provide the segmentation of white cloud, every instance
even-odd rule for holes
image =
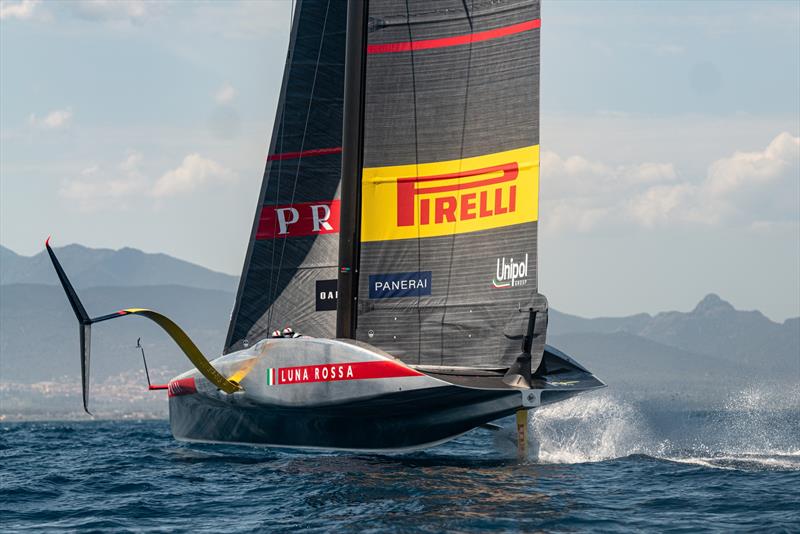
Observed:
[[[610,217],[611,213],[611,206],[605,208],[591,197],[575,197],[575,198],[546,201],[542,207],[540,221],[547,230],[558,230],[567,228],[576,230],[580,232],[588,232]]]
[[[38,4],[40,4],[40,0],[22,0],[18,2],[4,1],[0,2],[0,20],[4,20],[16,18],[17,19],[26,20],[32,18],[34,15]]]
[[[104,208],[113,209],[123,209],[127,206],[125,199],[135,195],[140,195],[147,191],[148,185],[147,180],[140,168],[143,157],[140,153],[131,150],[122,162],[117,165],[115,169],[106,172],[100,166],[95,164],[82,170],[80,179],[67,180],[63,185],[60,191],[61,196],[76,202],[82,211],[92,211]]]
[[[42,118],[38,118],[34,113],[29,116],[29,123],[33,126],[38,128],[52,130],[61,128],[67,126],[73,117],[73,111],[69,108],[61,110],[56,110],[52,111]]]
[[[181,165],[177,168],[169,171],[161,176],[156,182],[152,190],[152,194],[157,197],[164,197],[193,191],[208,184],[232,182],[235,178],[232,171],[209,159],[204,158],[197,154],[192,154],[185,157]]]
[[[52,1],[44,4],[41,0],[0,0],[0,20],[16,18],[25,20],[34,19],[42,21],[51,21],[57,16],[69,16],[89,21],[107,22],[114,24],[140,24],[149,19],[164,12],[165,3],[145,0],[72,0],[61,2]]]
[[[642,163],[634,165],[610,165],[578,156],[563,158],[554,152],[546,151],[541,153],[542,181],[542,222],[549,228],[572,228],[584,232],[589,230],[615,216],[614,209],[618,199],[630,191],[655,184],[670,183],[678,179],[673,165],[666,163]]]
[[[95,164],[82,170],[81,173],[82,176],[91,176],[96,175],[99,170],[99,166]]]
[[[798,155],[800,151],[800,137],[794,137],[786,131],[776,137],[762,152],[736,152],[731,157],[721,159],[713,163],[710,167],[707,187],[715,194],[724,194],[733,192],[753,186],[764,186],[781,178],[789,169],[797,167]]]
[[[190,193],[212,184],[229,182],[235,179],[235,173],[211,160],[194,153],[185,157],[179,168],[168,171],[155,181],[148,178],[144,170],[144,157],[140,152],[129,151],[124,159],[115,166],[108,168],[95,164],[88,166],[80,172],[80,177],[65,181],[60,191],[61,196],[77,203],[78,207],[84,211],[93,211],[105,209],[127,209],[135,202],[147,199],[159,198]]]
[[[627,203],[625,213],[635,221],[646,227],[651,227],[657,224],[666,223],[677,218],[687,220],[692,218],[696,222],[707,222],[700,216],[700,212],[685,209],[691,204],[696,193],[696,188],[687,182],[674,185],[663,185],[650,188],[636,196]]]
[[[715,224],[729,222],[767,227],[770,222],[800,219],[800,138],[784,132],[774,138],[764,150],[752,152],[735,152],[732,156],[714,161],[708,168],[706,177],[698,183],[687,182],[661,189],[649,190],[633,199],[630,205],[633,218],[647,227],[659,222],[673,221],[687,223]]]
[[[543,152],[541,157],[542,173],[542,225],[549,229],[571,228],[580,231],[588,231],[600,225],[620,225],[632,222],[645,227],[671,224],[708,225],[728,223],[763,229],[785,221],[797,221],[800,217],[800,139],[785,132],[775,137],[763,151],[736,152],[732,155],[715,161],[709,165],[705,176],[697,181],[680,177],[672,164],[659,163],[613,166],[576,156],[562,158],[553,152]]]
[[[157,3],[140,0],[70,0],[62,5],[70,10],[74,15],[85,20],[100,21],[125,21],[135,23],[140,23],[149,17],[158,6]]]
[[[581,195],[622,190],[638,184],[649,184],[673,181],[677,179],[677,174],[672,164],[649,162],[631,165],[612,165],[590,160],[581,156],[562,157],[551,151],[544,151],[541,155],[542,174],[548,177],[548,193],[558,196],[574,196],[577,192]]]
[[[215,96],[215,100],[220,104],[229,104],[235,99],[238,94],[236,90],[231,84],[226,82],[217,92]]]
[[[675,56],[683,54],[686,52],[685,46],[680,45],[672,43],[666,43],[656,46],[656,54],[663,56]]]
[[[654,184],[671,183],[677,180],[677,174],[672,164],[651,162],[629,165],[611,165],[578,156],[563,158],[550,150],[541,153],[542,222],[548,229],[572,228],[581,231],[588,231],[615,216],[615,207],[619,200],[631,191],[637,191]]]

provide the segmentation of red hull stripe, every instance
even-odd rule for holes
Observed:
[[[541,27],[541,19],[532,20],[491,30],[457,36],[443,38],[393,43],[372,44],[367,46],[367,54],[373,54],[392,53],[423,50],[455,46],[495,39],[539,28]]]
[[[368,361],[361,362],[325,364],[274,369],[275,375],[274,385],[285,385],[302,383],[372,379],[380,379],[419,376],[424,374],[399,363],[391,361]]]
[[[297,159],[305,157],[310,157],[342,153],[342,147],[332,147],[330,148],[326,148],[312,149],[303,151],[274,154],[268,156],[266,161],[272,161],[292,159]]]

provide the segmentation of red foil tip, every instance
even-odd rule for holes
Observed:
[[[189,378],[177,379],[168,383],[168,396],[171,397],[193,394],[197,392],[196,385],[194,378],[190,377]]]

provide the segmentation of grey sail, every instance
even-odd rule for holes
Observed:
[[[538,0],[500,2],[484,0],[473,1],[377,0],[370,1],[364,100],[364,128],[357,338],[413,364],[491,367],[509,367],[517,357],[530,320],[535,325],[534,354],[543,350],[547,302],[537,291],[537,245],[539,141],[539,57],[540,25]]]
[[[244,267],[225,345],[225,353],[238,350],[268,336],[271,331],[288,326],[312,336],[333,337],[335,329],[336,264],[338,251],[339,189],[340,182],[343,82],[347,4],[339,1],[302,0],[297,3],[279,103],[267,162]]]

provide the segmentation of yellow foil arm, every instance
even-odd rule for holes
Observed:
[[[227,379],[214,368],[185,332],[169,318],[157,312],[147,309],[131,308],[122,310],[126,314],[141,315],[153,321],[161,327],[176,343],[200,373],[221,390],[229,394],[243,389],[236,383]]]

